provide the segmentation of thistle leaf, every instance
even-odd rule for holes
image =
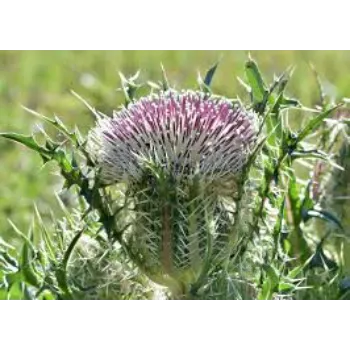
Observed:
[[[343,227],[340,221],[331,213],[325,210],[319,209],[319,210],[314,208],[309,210],[304,213],[303,218],[305,222],[309,220],[311,218],[317,218],[331,223],[336,225],[339,229],[343,230]]]
[[[35,287],[40,288],[41,285],[40,278],[36,271],[35,271],[33,263],[35,258],[35,252],[33,249],[33,245],[32,240],[33,238],[32,231],[30,231],[28,239],[23,245],[21,254],[20,267],[23,276],[26,282],[31,285]],[[29,240],[32,244],[28,244]]]
[[[210,90],[210,86],[214,75],[218,66],[219,62],[217,62],[208,70],[206,74],[203,82],[206,87]]]
[[[245,73],[249,84],[252,90],[252,97],[253,107],[255,111],[261,114],[264,112],[268,98],[269,93],[268,92],[266,85],[263,80],[262,76],[256,63],[250,56],[245,65]]]
[[[163,91],[166,91],[170,89],[170,84],[169,84],[165,69],[163,65],[164,64],[161,64],[162,76],[162,87]]]
[[[251,94],[252,92],[252,88],[239,77],[237,77],[237,80],[240,85],[245,89],[248,94]]]
[[[36,141],[32,135],[28,136],[16,133],[11,133],[13,132],[5,133],[7,132],[3,133],[0,133],[0,137],[3,137],[19,143],[26,146],[26,147],[35,151],[39,153],[43,159],[45,161],[44,162],[49,160],[52,153],[45,148],[39,145]]]
[[[5,248],[7,250],[15,250],[15,247],[6,242],[0,237],[0,246],[1,248]]]
[[[308,122],[306,126],[300,131],[296,139],[297,143],[301,141],[307,137],[309,135],[319,126],[320,126],[323,121],[333,112],[341,106],[343,104],[339,104],[321,113]]]
[[[53,126],[75,144],[77,144],[77,138],[74,132],[70,132],[64,124],[61,119],[59,119],[56,115],[54,119],[52,119],[33,110],[24,106],[22,106],[23,109],[29,113],[33,115],[42,119]]]
[[[48,253],[49,254],[51,259],[54,259],[55,255],[54,250],[55,252],[54,242],[53,244],[52,239],[49,234],[46,228],[38,209],[36,205],[34,203],[34,208],[36,217],[41,231],[41,235],[45,244],[45,249]]]
[[[72,240],[63,256],[62,264],[58,270],[56,272],[56,277],[59,285],[63,292],[65,298],[68,299],[73,299],[73,296],[68,284],[67,273],[67,268],[70,258],[75,247],[83,232],[84,232],[84,228],[83,230],[79,231]]]
[[[140,72],[139,70],[135,75],[129,78],[126,78],[120,71],[119,74],[121,80],[122,88],[125,98],[125,104],[126,106],[134,100],[135,94],[137,90],[141,85],[137,84],[136,81],[139,76]]]
[[[309,61],[309,65],[315,77],[317,84],[319,92],[319,96],[322,108],[323,107],[325,107],[326,103],[326,99],[327,95],[324,88],[323,84],[319,75],[316,69],[312,63],[310,62]]]
[[[296,150],[292,152],[291,156],[292,160],[300,159],[304,158],[315,159],[319,159],[327,161],[329,158],[328,154],[320,150]]]

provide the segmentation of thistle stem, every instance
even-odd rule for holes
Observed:
[[[165,204],[164,208],[163,209],[163,218],[162,223],[163,221],[162,238],[162,257],[161,257],[164,268],[165,271],[170,275],[173,269],[172,259],[171,238],[170,216],[170,209],[169,204]]]
[[[198,192],[198,182],[195,178],[194,183],[191,187],[190,196],[190,214],[188,219],[189,221],[189,251],[190,259],[192,267],[196,268],[200,262],[199,247],[199,234],[198,230],[200,229],[198,226],[198,207],[202,204],[197,200]]]

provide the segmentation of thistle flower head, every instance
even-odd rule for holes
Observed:
[[[247,112],[227,99],[220,97],[214,97],[204,93],[188,91],[184,92],[169,91],[143,98],[114,114],[113,118],[99,120],[98,125],[92,133],[94,143],[98,145],[96,158],[101,167],[103,182],[112,183],[124,180],[137,182],[142,176],[144,167],[143,160],[152,161],[176,177],[196,174],[213,179],[219,179],[227,175],[237,175],[242,169],[256,137],[256,133],[252,116]]]
[[[118,112],[111,118],[100,119],[96,128],[92,131],[91,138],[95,147],[95,158],[101,170],[102,181],[107,184],[125,181],[129,186],[130,207],[122,218],[128,221],[123,237],[131,257],[153,281],[166,285],[174,290],[186,291],[199,277],[209,261],[225,259],[232,237],[232,206],[223,203],[221,199],[223,192],[236,193],[236,179],[246,164],[252,147],[256,138],[256,134],[253,116],[227,99],[199,92],[186,91],[182,92],[169,91],[143,98]]]

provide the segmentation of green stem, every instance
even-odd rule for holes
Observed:
[[[190,211],[188,221],[189,219],[189,237],[188,235],[189,243],[189,252],[190,260],[192,268],[196,268],[200,264],[199,245],[198,218],[199,220],[198,213],[199,205],[203,205],[200,200],[197,200],[199,191],[199,183],[198,179],[195,179],[193,184],[190,190],[190,204],[189,202]]]
[[[163,225],[162,230],[162,247],[161,254],[162,264],[166,273],[170,276],[173,270],[172,255],[172,243],[171,241],[172,237],[171,233],[170,216],[170,208],[169,204],[165,204],[165,205],[163,209],[163,216],[162,221]]]

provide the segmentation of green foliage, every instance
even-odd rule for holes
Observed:
[[[44,226],[40,214],[36,210],[35,219],[28,236],[24,234],[14,227],[15,231],[23,238],[22,251],[18,251],[13,247],[1,241],[1,252],[0,250],[2,280],[0,287],[2,298],[8,299],[139,299],[152,297],[152,291],[148,281],[137,273],[137,269],[126,259],[122,259],[123,253],[121,247],[117,245],[111,246],[109,241],[100,231],[100,225],[96,224],[96,216],[92,213],[87,214],[77,209],[73,215],[67,213],[64,219],[54,223],[50,228]],[[33,235],[35,231],[37,238]]]

